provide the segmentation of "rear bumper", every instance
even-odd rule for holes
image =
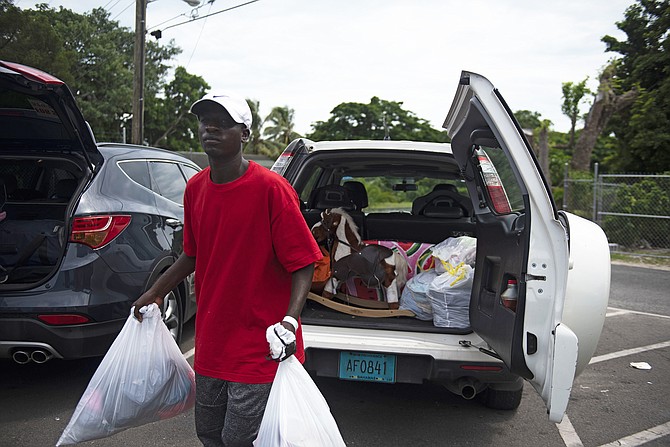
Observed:
[[[305,368],[319,376],[339,378],[340,352],[355,352],[394,355],[396,360],[395,373],[395,383],[422,383],[426,381],[433,381],[451,388],[457,383],[466,379],[477,384],[477,389],[481,390],[489,386],[502,390],[520,390],[524,384],[519,376],[510,372],[501,361],[479,351],[476,346],[486,347],[485,343],[475,334],[446,334],[374,330],[305,325],[303,329],[306,357]]]
[[[522,388],[522,382],[518,375],[510,373],[504,365],[489,362],[465,363],[458,361],[440,360],[427,356],[410,355],[388,352],[396,356],[395,377],[395,383],[415,383],[419,384],[429,381],[447,385],[466,379],[479,383],[481,387],[492,386],[497,389],[516,390]],[[318,376],[338,378],[339,372],[340,350],[308,348],[304,368]],[[492,367],[500,370],[487,370]]]
[[[0,318],[0,358],[11,358],[13,353],[18,350],[28,351],[38,349],[49,352],[53,357],[69,359],[99,356],[104,355],[122,328],[126,320],[116,320],[98,323],[91,323],[79,325],[51,326],[31,318]]]

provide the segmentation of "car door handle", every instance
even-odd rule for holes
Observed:
[[[179,227],[183,225],[181,221],[177,219],[169,218],[164,222],[170,227],[175,228]]]

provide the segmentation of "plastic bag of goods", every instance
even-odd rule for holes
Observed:
[[[408,310],[414,313],[416,318],[422,320],[427,321],[433,319],[433,314],[431,301],[427,294],[428,289],[433,281],[437,278],[438,273],[433,269],[419,273],[408,281],[403,290],[400,300],[400,310]]]
[[[433,280],[428,289],[427,294],[431,303],[433,314],[433,324],[438,327],[460,328],[464,329],[470,327],[469,316],[469,307],[473,283],[474,273],[474,269],[468,264],[461,263],[456,266],[450,268],[445,272],[440,274]]]
[[[164,323],[157,304],[142,307],[143,319],[142,323],[135,319],[132,311],[121,331],[111,346],[91,379],[57,445],[66,445],[106,437],[124,430],[178,415],[192,408],[195,402],[195,375]]]
[[[465,236],[448,238],[435,246],[432,253],[435,259],[436,257],[435,268],[438,273],[444,273],[448,269],[462,263],[473,266],[476,260],[476,238]]]
[[[288,358],[280,363],[272,386],[257,438],[252,444],[256,447],[346,447],[326,401],[305,369],[293,355]]]

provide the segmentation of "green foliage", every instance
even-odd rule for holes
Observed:
[[[163,95],[154,97],[152,104],[145,112],[145,138],[151,145],[166,148],[177,151],[202,151],[196,131],[198,125],[197,118],[189,112],[191,104],[202,97],[210,87],[203,78],[188,73],[185,68],[180,66],[176,68],[173,81],[165,85]]]
[[[519,123],[522,129],[535,129],[541,126],[541,117],[540,113],[527,110],[520,110],[513,113],[515,117]]]
[[[262,120],[259,113],[260,103],[256,100],[246,99],[249,105],[252,113],[252,123],[250,140],[246,145],[244,149],[245,153],[263,155],[273,159],[277,157],[284,148],[279,144],[264,138],[262,130],[267,118]]]
[[[564,82],[562,85],[562,90],[563,102],[561,106],[561,112],[570,119],[571,123],[569,147],[574,150],[575,136],[575,127],[580,115],[580,107],[585,95],[593,93],[586,86],[587,78],[578,83],[568,82]]]
[[[603,37],[607,50],[621,54],[617,65],[618,87],[621,92],[636,88],[640,93],[632,107],[621,111],[613,117],[609,124],[609,130],[616,134],[619,144],[619,156],[613,161],[613,168],[626,171],[645,172],[657,172],[670,169],[670,78],[668,68],[670,64],[670,0],[640,0],[626,10],[624,20],[617,22],[617,27],[626,34],[626,40],[620,41],[610,36]]]
[[[264,129],[263,134],[273,142],[284,148],[293,140],[300,137],[298,133],[294,131],[294,110],[286,106],[284,107],[274,107],[266,118],[265,120],[266,126]]]
[[[363,139],[382,140],[387,137],[392,140],[407,140],[441,142],[449,142],[446,132],[437,130],[431,127],[427,120],[416,117],[413,113],[402,108],[402,102],[396,102],[383,100],[374,96],[368,104],[348,102],[339,104],[331,112],[331,117],[326,121],[318,121],[312,125],[313,131],[306,136],[313,140],[348,140]]]
[[[133,54],[134,32],[109,19],[109,13],[100,7],[84,14],[79,14],[62,7],[56,9],[44,4],[37,5],[36,9],[20,10],[5,0],[0,3],[1,31],[0,58],[17,62],[39,68],[60,78],[71,88],[84,115],[89,122],[97,139],[104,141],[122,141],[122,127],[132,111],[133,87]],[[149,116],[158,114],[151,108],[160,107],[157,95],[162,90],[168,67],[165,63],[181,51],[171,43],[163,47],[153,42],[147,42],[147,51],[145,77],[145,109]]]
[[[629,247],[663,247],[667,248],[668,234],[670,234],[670,222],[666,219],[636,218],[625,216],[606,216],[603,222],[603,227],[607,234],[610,241]],[[616,192],[616,196],[611,206],[613,212],[628,214],[655,215],[668,215],[670,211],[670,194],[666,188],[661,187],[660,183],[651,179],[645,179],[632,185],[620,185]]]
[[[64,40],[52,26],[47,16],[37,11],[23,11],[7,0],[0,0],[0,58],[9,61],[17,62],[36,67],[56,75],[68,84],[73,81],[72,61],[66,48]]]

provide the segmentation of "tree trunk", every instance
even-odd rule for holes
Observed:
[[[178,116],[168,127],[162,135],[153,142],[153,146],[158,146],[159,143],[164,139],[165,139],[173,132],[177,125],[185,115],[185,112],[181,112]]]
[[[614,65],[609,65],[603,72],[600,77],[600,84],[595,98],[585,122],[584,127],[575,145],[571,162],[572,169],[583,171],[589,171],[590,165],[591,155],[597,140],[611,117],[617,112],[631,105],[634,101],[637,95],[637,90],[631,90],[623,94],[617,95],[612,86],[611,80],[615,74]]]
[[[551,181],[549,157],[548,130],[548,126],[543,126],[540,128],[538,148],[539,156],[539,161],[540,167],[547,181],[549,187],[552,187]]]

